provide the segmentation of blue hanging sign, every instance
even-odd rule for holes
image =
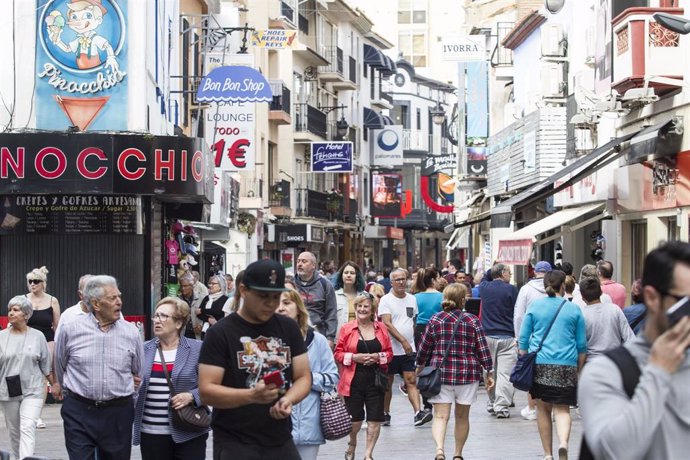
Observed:
[[[272,91],[269,83],[264,76],[255,69],[247,66],[239,65],[235,66],[223,66],[215,68],[202,80],[197,93],[197,99],[201,102],[271,102],[273,97]]]
[[[331,173],[348,172],[352,172],[353,168],[353,146],[352,142],[330,142],[326,143],[311,143],[311,172],[326,172]]]

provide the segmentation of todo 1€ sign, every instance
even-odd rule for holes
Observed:
[[[332,173],[343,172],[352,172],[353,168],[353,142],[329,142],[327,143],[311,143],[311,172],[328,172]]]
[[[484,35],[465,35],[463,36],[455,36],[443,37],[442,42],[442,60],[447,61],[463,62],[482,61],[486,61],[486,47]]]

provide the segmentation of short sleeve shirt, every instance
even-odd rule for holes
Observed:
[[[405,298],[398,298],[391,292],[381,298],[378,310],[378,315],[390,314],[392,323],[397,330],[408,342],[414,351],[415,350],[414,331],[415,324],[413,319],[418,313],[418,308],[416,300],[414,296],[406,293]],[[394,356],[400,356],[405,354],[402,344],[391,335],[392,350]]]
[[[168,264],[173,265],[177,265],[179,262],[178,256],[179,246],[178,242],[174,240],[167,240],[165,243],[167,254],[167,260]]]
[[[273,371],[281,371],[285,383],[283,388],[288,389],[292,382],[292,359],[307,352],[304,341],[296,322],[290,318],[275,314],[267,323],[257,324],[249,323],[236,313],[232,313],[207,331],[199,357],[199,363],[225,368],[225,372],[222,382],[223,386],[235,388],[252,388],[266,374]],[[212,424],[214,437],[249,444],[264,446],[281,446],[290,439],[292,426],[290,417],[282,420],[273,419],[268,413],[272,404],[252,404],[230,409],[213,409]]]

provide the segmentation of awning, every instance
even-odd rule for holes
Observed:
[[[363,113],[363,124],[364,128],[381,129],[386,125],[384,118],[385,117],[374,110],[364,106]]]
[[[364,44],[364,64],[369,65],[376,68],[387,68],[387,62],[382,52],[376,48],[368,44]]]
[[[528,264],[531,257],[533,243],[544,244],[560,237],[563,231],[545,238],[539,240],[538,236],[553,229],[566,225],[580,217],[594,212],[598,214],[581,222],[568,226],[567,231],[573,231],[607,217],[606,211],[602,212],[605,203],[595,203],[576,207],[563,209],[540,220],[518,230],[499,241],[498,259],[501,263],[523,265]]]
[[[677,154],[681,147],[683,128],[681,123],[676,117],[671,118],[667,118],[662,122],[646,128],[635,135],[630,141],[629,163],[638,163],[644,161],[649,161],[661,157]]]
[[[512,214],[515,209],[524,207],[539,201],[564,189],[579,181],[605,166],[615,161],[628,152],[616,147],[632,138],[639,133],[631,133],[612,140],[583,157],[570,164],[551,176],[495,206],[491,211],[491,228],[502,228],[509,227],[512,219]],[[572,176],[555,188],[555,183],[568,175]]]
[[[384,54],[384,58],[386,62],[386,67],[380,69],[381,74],[385,76],[389,76],[394,74],[397,73],[397,67],[393,60],[389,57],[385,55]]]
[[[446,246],[446,250],[453,250],[464,247],[467,247],[468,243],[468,239],[469,227],[456,227],[453,232]]]

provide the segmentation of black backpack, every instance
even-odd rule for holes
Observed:
[[[622,375],[624,389],[629,398],[633,397],[636,387],[639,382],[641,371],[636,361],[629,351],[622,346],[603,353],[607,356],[615,363]],[[587,444],[586,439],[583,435],[579,458],[579,460],[596,460]]]

